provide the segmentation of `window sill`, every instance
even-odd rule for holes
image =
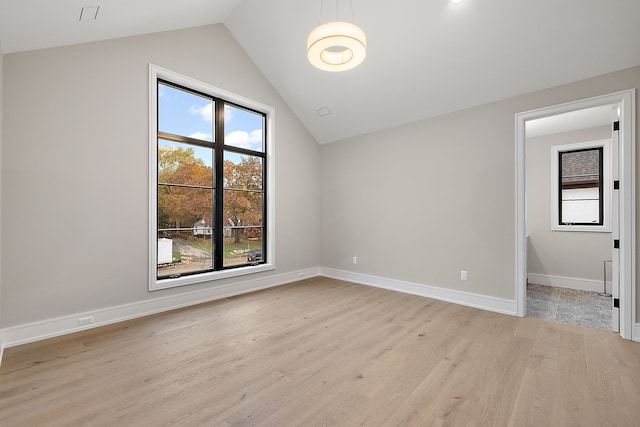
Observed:
[[[153,291],[200,283],[207,282],[257,273],[273,270],[275,270],[275,265],[267,263],[254,266],[250,266],[226,270],[222,270],[199,274],[180,277],[173,279],[166,279],[158,280],[153,278],[149,286],[149,291]]]
[[[560,226],[555,226],[550,229],[553,231],[558,231],[581,232],[592,232],[609,233],[612,231],[610,227],[604,226],[595,226],[573,225]]]

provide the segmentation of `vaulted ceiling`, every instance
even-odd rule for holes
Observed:
[[[640,0],[463,0],[459,5],[446,0],[210,0],[19,0],[0,0],[0,43],[4,52],[9,53],[217,23],[223,23],[308,129],[321,144],[459,110],[633,66],[640,65]],[[306,59],[306,36],[319,23],[337,19],[353,21],[367,33],[368,52],[364,63],[352,70],[340,73],[329,73],[313,68]],[[99,6],[97,20],[79,21],[82,6]],[[332,113],[321,117],[316,111],[325,107]]]

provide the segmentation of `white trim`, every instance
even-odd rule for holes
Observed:
[[[636,323],[635,322],[634,327],[633,341],[640,342],[640,323]]]
[[[4,348],[4,339],[3,332],[4,331],[0,330],[0,367],[2,364]]]
[[[586,108],[614,104],[620,106],[620,148],[621,160],[619,164],[620,238],[620,336],[626,339],[633,339],[635,335],[634,327],[636,315],[636,301],[635,277],[636,273],[635,192],[635,88],[560,105],[515,114],[515,128],[516,148],[515,152],[516,172],[516,231],[515,248],[516,256],[515,289],[518,316],[525,316],[526,268],[526,190],[525,179],[526,175],[525,152],[525,126],[527,121]]]
[[[0,332],[4,337],[4,347],[10,347],[88,329],[184,307],[286,284],[319,275],[319,268],[302,270],[229,284],[203,290],[187,292],[160,298],[74,314],[6,328]],[[78,318],[92,316],[96,320],[90,325],[78,326]]]
[[[172,71],[162,68],[150,63],[149,68],[149,243],[148,289],[152,291],[186,285],[268,271],[276,269],[275,246],[275,132],[274,128],[275,120],[275,108],[249,99],[225,90]],[[156,205],[157,191],[157,176],[154,172],[157,168],[157,113],[157,82],[159,78],[164,79],[221,99],[241,105],[266,114],[266,163],[267,169],[266,184],[267,210],[266,233],[267,244],[266,253],[266,264],[211,272],[170,279],[157,280],[157,236],[156,225],[157,209]]]
[[[603,292],[604,288],[602,280],[597,280],[568,277],[549,275],[530,273],[528,273],[528,282],[542,285],[593,292]],[[607,281],[606,288],[607,293],[612,293],[612,283]]]
[[[610,150],[611,144],[611,139],[603,139],[605,140],[590,141],[554,146],[551,147],[551,200],[550,204],[551,208],[551,230],[556,231],[606,232],[611,232],[611,193],[613,185],[611,170]],[[603,225],[584,226],[580,225],[564,225],[560,223],[558,201],[559,203],[559,181],[560,179],[558,170],[559,164],[559,153],[568,151],[592,148],[599,148],[600,146],[603,150],[603,204],[604,208],[603,217]]]
[[[363,274],[329,268],[320,267],[320,275],[332,278],[369,286],[425,297],[504,314],[515,315],[516,311],[516,302],[512,300],[471,293],[438,287]]]

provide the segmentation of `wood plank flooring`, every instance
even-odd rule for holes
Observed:
[[[518,318],[409,295],[318,277],[283,286],[8,349],[0,369],[0,426],[377,426],[640,426],[640,344],[623,340],[612,332],[529,317]]]

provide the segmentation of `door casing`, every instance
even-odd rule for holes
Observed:
[[[620,123],[619,140],[620,148],[619,177],[620,181],[619,198],[619,218],[620,246],[619,250],[620,308],[620,335],[626,339],[635,339],[633,328],[636,319],[635,258],[635,106],[635,88],[623,91],[520,113],[515,115],[516,145],[516,278],[516,315],[521,317],[526,314],[527,251],[526,230],[526,198],[525,125],[527,121],[583,109],[613,104],[617,104],[620,109]]]

